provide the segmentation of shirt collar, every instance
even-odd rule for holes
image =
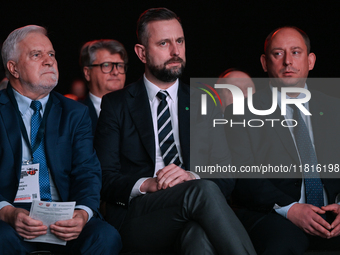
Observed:
[[[100,112],[101,108],[101,104],[102,98],[96,96],[90,92],[89,93],[89,97],[92,102],[95,109],[98,117],[99,117]]]
[[[89,96],[91,100],[94,104],[99,104],[100,106],[101,103],[102,98],[101,100],[101,98],[96,96],[90,92],[89,91]]]
[[[22,115],[24,115],[29,108],[30,110],[30,105],[33,100],[23,95],[22,95],[13,88],[14,96],[17,102],[19,110]],[[49,94],[43,98],[42,98],[37,101],[40,101],[42,105],[42,113],[43,113],[46,107],[47,102],[49,98]]]
[[[149,100],[152,102],[155,98],[157,94],[161,89],[157,86],[148,80],[144,73],[143,78],[144,82],[147,92]],[[178,79],[177,79],[174,84],[164,91],[167,91],[169,95],[169,98],[176,102],[177,98],[177,95],[179,83]]]

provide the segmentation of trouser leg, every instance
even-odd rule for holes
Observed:
[[[46,244],[40,244],[38,249],[44,250],[48,250],[54,253],[63,253],[76,255],[80,254],[85,255],[90,255],[94,254],[99,255],[118,255],[122,247],[121,240],[120,236],[117,230],[112,226],[106,222],[100,219],[96,218],[91,218],[90,222],[87,222],[83,229],[78,238],[68,242],[66,246]]]
[[[226,202],[225,199],[217,185],[210,181],[204,180],[196,180],[183,183],[170,188],[138,197],[132,200],[129,210],[121,229],[124,250],[133,251],[162,252],[173,249],[175,241],[187,222],[194,221],[200,225],[206,234],[213,246],[219,254],[255,254],[252,244],[244,228]]]
[[[178,254],[185,255],[195,255],[200,254],[211,255],[215,255],[217,254],[215,250],[205,232],[199,224],[193,221],[189,221],[184,227],[181,232],[177,241],[178,242],[177,246]]]
[[[0,254],[9,255],[27,255],[25,254],[35,250],[35,244],[33,243],[25,242],[21,236],[8,224],[5,222],[0,220]]]
[[[249,233],[252,240],[255,248],[258,254],[267,255],[277,254],[278,255],[303,255],[307,249],[309,245],[308,236],[299,228],[287,219],[275,213],[270,213],[257,223],[253,229]]]

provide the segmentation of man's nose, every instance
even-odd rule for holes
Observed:
[[[56,61],[54,56],[52,56],[49,54],[45,54],[43,58],[43,64],[46,65],[52,66],[55,62]]]
[[[172,45],[171,51],[171,55],[174,56],[179,56],[179,47],[176,43]]]
[[[110,73],[111,75],[115,75],[115,76],[119,74],[118,70],[118,66],[114,64],[113,63],[113,67]]]
[[[293,60],[291,54],[285,54],[284,61],[284,65],[286,65],[287,66],[292,64]]]

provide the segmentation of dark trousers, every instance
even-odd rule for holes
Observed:
[[[28,242],[24,241],[22,237],[9,225],[1,220],[0,223],[0,255],[24,255],[27,253],[39,250],[50,251],[54,253],[81,254],[86,254],[91,255],[95,254],[110,255],[118,254],[122,247],[120,235],[116,229],[101,219],[95,218],[91,218],[91,220],[86,224],[78,238],[75,240],[69,241],[66,246],[42,243]]]
[[[123,251],[128,252],[160,252],[176,250],[182,254],[256,254],[248,236],[242,225],[228,205],[224,197],[215,183],[205,180],[195,180],[186,182],[167,189],[137,197],[132,200],[126,217],[123,223],[120,231],[123,243]]]
[[[307,249],[318,250],[340,250],[340,237],[330,238],[332,239],[326,239],[319,237],[312,236],[306,233],[290,221],[282,216],[274,212],[267,214],[262,214],[262,217],[258,217],[258,220],[251,227],[250,220],[255,219],[257,215],[261,215],[258,213],[249,211],[237,212],[237,214],[242,222],[244,222],[257,253],[260,255],[288,255],[292,254],[297,255],[303,255]]]

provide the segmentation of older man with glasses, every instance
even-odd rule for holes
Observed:
[[[100,111],[101,100],[104,95],[110,92],[118,90],[123,88],[125,83],[128,58],[127,53],[123,45],[119,41],[108,39],[98,40],[90,41],[84,44],[81,50],[80,57],[80,64],[82,65],[85,78],[88,82],[89,94],[87,98],[81,102],[88,106],[92,123],[92,129],[94,134]]]

